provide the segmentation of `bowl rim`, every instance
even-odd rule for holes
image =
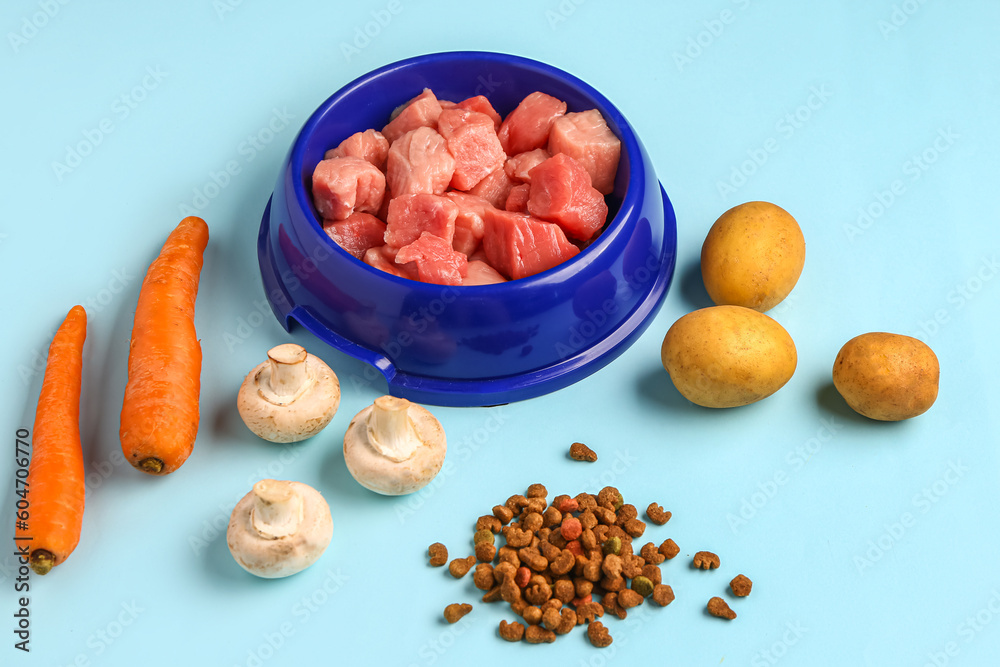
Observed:
[[[638,210],[645,173],[637,138],[629,123],[615,105],[597,89],[573,74],[549,64],[519,55],[488,51],[461,50],[429,53],[410,57],[384,65],[359,76],[337,90],[313,111],[294,140],[289,156],[292,186],[296,203],[304,213],[308,222],[326,243],[348,260],[354,260],[375,277],[403,284],[418,291],[425,289],[440,290],[441,285],[396,276],[371,266],[350,254],[326,234],[314,211],[313,205],[304,183],[304,154],[306,146],[331,109],[346,98],[385,75],[421,65],[461,61],[470,59],[516,65],[557,79],[578,89],[593,102],[622,144],[622,157],[628,159],[629,177],[617,212],[595,240],[575,256],[551,268],[533,275],[496,284],[450,286],[457,290],[485,295],[510,288],[511,283],[523,288],[560,282],[588,264],[591,257],[611,243],[611,237],[623,227],[630,212]]]

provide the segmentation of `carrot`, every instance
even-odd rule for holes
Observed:
[[[84,466],[79,424],[82,366],[82,352],[86,336],[87,316],[83,307],[78,305],[72,308],[57,331],[49,349],[43,381],[35,416],[32,452],[27,480],[28,504],[27,528],[18,520],[14,539],[28,547],[30,568],[42,576],[64,561],[74,550],[80,539],[85,500]]]
[[[198,429],[201,361],[202,355],[194,324],[194,311],[204,250],[208,241],[208,227],[202,218],[190,216],[183,219],[167,239],[160,254],[149,268],[142,284],[135,314],[128,363],[128,375],[120,421],[120,439],[126,460],[141,471],[156,475],[168,474],[178,469],[191,454]]]

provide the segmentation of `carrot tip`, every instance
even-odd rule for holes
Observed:
[[[37,575],[46,575],[55,565],[55,556],[50,552],[43,549],[33,550],[29,559],[31,568]]]
[[[137,465],[138,468],[144,472],[152,474],[159,474],[163,471],[164,465],[163,461],[154,457],[149,457],[140,461]]]

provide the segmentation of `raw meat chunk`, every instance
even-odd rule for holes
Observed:
[[[423,282],[446,285],[461,285],[467,272],[467,257],[463,253],[455,251],[449,242],[436,235],[423,231],[417,240],[401,248],[394,259],[397,264],[412,262],[416,268],[417,278]]]
[[[489,209],[484,216],[486,229],[483,241],[483,248],[490,265],[508,278],[517,279],[533,275],[558,265],[579,253],[579,249],[571,243],[558,225],[540,220],[525,214]]]
[[[358,132],[345,139],[337,148],[327,151],[325,155],[326,159],[351,156],[363,159],[371,163],[384,172],[390,142],[378,131],[371,128],[362,132]]]
[[[465,285],[478,285],[495,284],[507,281],[504,277],[487,263],[483,261],[470,259],[467,264],[467,272],[462,284]]]
[[[356,212],[343,221],[324,221],[323,227],[328,236],[348,252],[357,258],[362,259],[366,251],[370,248],[383,245],[386,225],[383,221],[368,213]]]
[[[312,174],[312,197],[326,234],[349,253],[376,268],[402,278],[451,285],[486,285],[526,277],[549,269],[577,255],[604,227],[609,211],[603,195],[611,193],[621,157],[621,143],[598,110],[567,113],[567,103],[539,91],[529,94],[503,119],[486,96],[478,95],[460,101],[440,100],[426,87],[419,95],[395,108],[381,131],[370,129],[354,133],[328,152]]]
[[[557,118],[565,114],[567,107],[565,102],[541,92],[533,92],[523,99],[502,123],[498,134],[501,144],[507,155],[511,156],[547,146],[551,124]]]
[[[387,218],[388,212],[388,207],[393,197],[387,181],[387,183],[382,203],[378,211],[375,215],[384,222]]]
[[[436,128],[438,118],[442,110],[441,105],[432,91],[425,88],[421,94],[414,98],[383,128],[382,133],[391,144],[406,133],[421,127]]]
[[[559,153],[534,168],[531,172],[530,195],[527,205],[528,212],[533,216],[556,223],[563,229],[568,237],[583,241],[591,239],[603,226],[607,218],[608,208],[603,196],[591,184],[590,176],[581,164],[567,155]]]
[[[483,218],[486,208],[492,208],[491,204],[481,197],[456,191],[449,191],[445,196],[452,200],[458,207],[458,213],[455,223],[455,230],[452,248],[469,256],[478,248],[484,234],[485,226]]]
[[[449,152],[455,159],[455,167],[450,187],[463,191],[471,189],[490,173],[503,166],[506,156],[501,146],[492,121],[487,114],[456,108],[442,112],[438,120],[438,133],[446,140]]]
[[[526,183],[530,182],[530,170],[552,156],[547,150],[540,148],[532,151],[521,153],[507,159],[504,165],[505,173],[513,180],[522,183]]]
[[[481,197],[497,208],[503,208],[511,190],[517,184],[507,176],[503,168],[500,168],[488,175],[473,188],[468,193]]]
[[[530,184],[524,183],[513,187],[504,206],[506,211],[519,212],[527,212],[527,206],[530,194]]]
[[[425,193],[441,195],[445,192],[452,179],[455,169],[455,159],[448,150],[447,141],[433,129],[422,127],[405,134],[390,145],[387,161],[386,182],[394,197],[409,194]]]
[[[411,264],[397,264],[395,260],[397,253],[397,249],[386,246],[378,246],[368,249],[363,256],[362,261],[377,269],[401,278],[416,279],[416,274],[415,267]]]
[[[486,114],[493,120],[495,131],[498,131],[502,122],[502,118],[485,96],[478,95],[462,101],[457,106],[461,108]]]
[[[314,170],[312,181],[312,191],[314,203],[322,218],[337,221],[346,219],[355,211],[375,213],[379,210],[385,192],[386,180],[381,171],[369,162],[357,157],[348,156],[333,158],[321,161]]]
[[[599,111],[594,109],[586,111],[566,114],[553,122],[548,141],[548,149],[551,154],[563,153],[573,158],[583,166],[591,176],[593,186],[603,195],[610,194],[613,189],[621,152],[621,142],[610,129]]]
[[[473,253],[467,256],[470,262],[479,261],[488,264],[489,261],[483,248],[482,245]]]
[[[414,194],[394,197],[389,204],[386,231],[384,237],[385,244],[398,249],[417,241],[422,232],[428,232],[441,238],[450,245],[454,239],[455,223],[459,208],[452,200],[442,196],[426,194]]]

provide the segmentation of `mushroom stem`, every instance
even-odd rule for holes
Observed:
[[[254,503],[251,515],[252,526],[263,539],[277,539],[295,534],[302,519],[303,513],[302,499],[288,482],[272,480],[262,480],[253,485]]]
[[[373,408],[368,420],[367,427],[368,441],[379,454],[395,462],[405,461],[411,457],[421,442],[408,415],[410,403],[407,399],[390,396],[381,396],[374,401]]]
[[[292,343],[275,346],[267,352],[269,361],[270,371],[268,379],[268,386],[275,395],[284,397],[297,395],[304,385],[310,381],[306,365],[307,353],[303,347]]]

